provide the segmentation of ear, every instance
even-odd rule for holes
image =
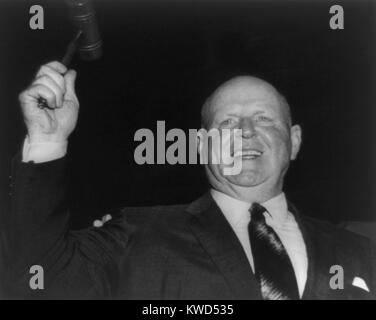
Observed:
[[[302,140],[302,130],[300,126],[298,125],[293,125],[290,130],[291,147],[291,151],[290,160],[295,160],[300,149],[301,144]]]

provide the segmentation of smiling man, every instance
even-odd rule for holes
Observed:
[[[242,169],[241,174],[221,176],[223,165],[211,165],[206,168],[210,182],[214,188],[234,198],[250,202],[263,202],[272,198],[282,192],[284,176],[288,168],[289,162],[297,157],[301,141],[301,129],[299,125],[291,126],[290,109],[284,97],[269,84],[257,78],[246,76],[242,76],[230,80],[218,88],[207,100],[203,107],[202,112],[203,125],[208,129],[241,129],[242,145],[242,150],[235,150],[234,158],[241,157],[242,161]]]
[[[241,171],[233,176],[224,173],[227,164],[211,161],[205,167],[211,189],[199,199],[187,205],[180,205],[134,208],[125,208],[102,227],[70,232],[67,226],[69,216],[65,194],[67,188],[65,170],[68,139],[76,124],[78,115],[78,101],[74,89],[75,72],[56,62],[41,67],[31,86],[19,96],[28,131],[21,156],[15,159],[14,170],[13,211],[8,221],[6,238],[8,275],[15,296],[46,298],[180,299],[372,299],[375,292],[375,253],[368,239],[303,216],[287,201],[283,189],[283,180],[291,160],[296,158],[301,142],[301,127],[292,123],[289,106],[286,100],[273,86],[258,78],[247,76],[236,77],[221,85],[207,100],[202,109],[202,124],[205,129],[230,129],[233,135],[224,142],[231,145],[229,156],[242,163]],[[30,290],[28,269],[35,264],[44,267],[45,290]],[[331,266],[340,266],[344,271],[340,286],[332,286]],[[241,149],[232,144],[236,133],[240,136],[242,143]],[[38,100],[42,97],[47,101],[49,108],[38,108]],[[200,152],[206,152],[206,146],[201,139],[199,145]]]
[[[254,256],[258,248],[269,243],[260,244],[257,239],[251,239],[253,231],[249,230],[250,225],[252,204],[258,204],[262,203],[265,208],[265,225],[261,224],[258,228],[272,227],[274,231],[269,236],[274,238],[274,243],[285,247],[273,257],[261,252],[261,260],[265,259],[267,264],[276,269],[268,272],[281,276],[277,279],[269,279],[269,284],[261,287],[264,297],[268,299],[277,298],[293,298],[282,294],[284,288],[277,288],[287,273],[295,273],[291,277],[295,285],[297,279],[298,288],[294,288],[295,299],[302,296],[307,278],[307,256],[304,241],[298,226],[293,216],[287,209],[287,205],[283,190],[283,180],[290,161],[296,158],[301,142],[301,129],[299,125],[292,125],[289,105],[283,96],[271,85],[260,79],[248,76],[240,76],[232,79],[220,86],[207,100],[202,109],[203,125],[210,129],[240,129],[242,144],[240,151],[235,147],[230,148],[233,152],[234,161],[241,157],[241,173],[234,175],[224,175],[225,164],[214,165],[210,163],[206,168],[208,178],[212,186],[211,195],[234,230],[244,249],[252,269],[256,271],[256,278],[261,284],[262,270],[265,266],[259,266],[255,268]],[[287,261],[287,269],[285,273],[281,272],[281,258]],[[268,290],[273,291],[277,295],[267,294]],[[255,246],[252,251],[251,244]]]

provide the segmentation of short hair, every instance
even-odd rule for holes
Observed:
[[[201,109],[201,127],[207,130],[210,129],[210,126],[212,122],[212,111],[213,101],[216,96],[217,92],[217,88],[205,101]],[[277,98],[278,99],[281,106],[283,106],[286,111],[287,119],[287,121],[290,128],[293,123],[293,120],[290,106],[285,96],[278,91],[278,90],[273,87],[275,89]]]

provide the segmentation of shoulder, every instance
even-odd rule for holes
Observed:
[[[128,225],[132,225],[136,229],[142,229],[146,228],[151,225],[154,230],[162,228],[170,229],[179,225],[183,224],[188,216],[186,210],[189,204],[178,204],[176,205],[161,205],[155,206],[133,207],[125,207],[118,211],[114,218],[119,222],[124,223]]]
[[[191,214],[186,211],[188,204],[181,205],[168,205],[145,207],[125,207],[114,217],[110,223],[105,225],[107,231],[112,235],[116,232],[122,237],[126,236],[126,255],[131,255],[133,263],[149,263],[144,260],[145,255],[154,256],[154,261],[164,261],[167,256],[184,254],[190,251],[193,237],[190,230],[190,224]]]
[[[355,233],[344,228],[340,226],[335,225],[332,223],[305,216],[302,218],[304,225],[308,230],[310,234],[314,235],[316,238],[320,238],[321,242],[330,244],[335,246],[337,249],[340,248],[343,250],[356,256],[365,254],[369,255],[370,251],[374,250],[374,245],[371,240],[365,236]]]

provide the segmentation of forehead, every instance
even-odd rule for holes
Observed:
[[[260,111],[271,111],[274,113],[281,114],[284,112],[278,92],[270,85],[264,82],[244,80],[231,83],[219,88],[215,93],[212,100],[212,111],[214,114],[223,113],[227,113],[233,111],[249,112]]]

